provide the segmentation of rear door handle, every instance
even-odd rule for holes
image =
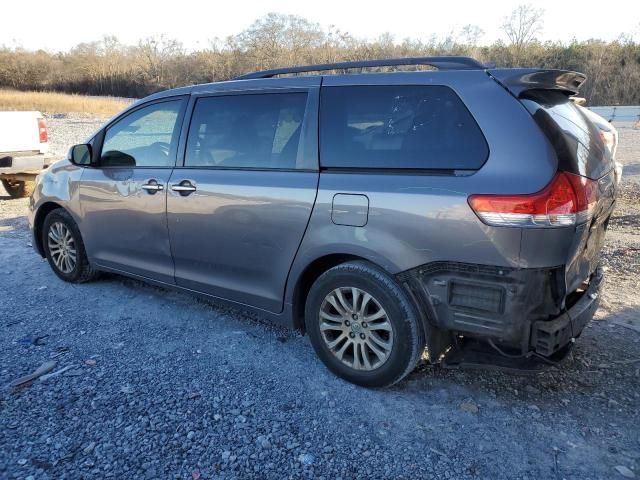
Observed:
[[[195,186],[188,180],[184,180],[179,183],[171,185],[171,189],[174,191],[179,192],[179,195],[186,196],[197,190]]]
[[[163,185],[159,184],[156,179],[151,179],[145,184],[141,185],[141,188],[148,192],[150,194],[155,194],[155,193],[164,189]]]

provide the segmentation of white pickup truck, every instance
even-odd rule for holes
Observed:
[[[27,196],[31,194],[36,176],[47,165],[48,139],[48,132],[46,122],[42,114],[36,111],[1,111],[0,116],[0,181],[9,195],[14,198]]]

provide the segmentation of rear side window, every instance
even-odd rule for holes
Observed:
[[[489,153],[486,141],[479,127],[459,97],[450,88],[443,86],[426,86],[403,85],[399,86],[363,86],[323,87],[321,95],[321,105],[320,154],[322,167],[355,168],[407,169],[479,169],[485,162]]]
[[[277,93],[273,94],[251,94],[209,97],[197,99],[189,130],[185,162],[186,167],[256,168],[263,169],[295,169],[296,167],[307,96],[306,93]]]

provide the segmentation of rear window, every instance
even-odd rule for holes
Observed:
[[[438,169],[478,170],[487,159],[489,151],[486,141],[479,127],[459,97],[449,87],[403,85],[399,86],[363,86],[323,87],[321,95],[320,161],[323,168]]]
[[[566,171],[589,177],[593,179],[598,179],[612,168],[612,160],[606,150],[599,129],[582,109],[574,104],[565,93],[551,90],[533,90],[525,93],[521,101],[536,121],[554,147],[558,158],[560,170]]]

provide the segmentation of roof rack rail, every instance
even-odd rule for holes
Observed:
[[[245,74],[235,78],[236,80],[270,78],[278,75],[346,69],[397,66],[422,65],[435,67],[440,70],[471,70],[486,69],[485,65],[473,58],[461,56],[431,56],[429,57],[414,57],[356,61],[322,64],[293,67],[272,69]]]

